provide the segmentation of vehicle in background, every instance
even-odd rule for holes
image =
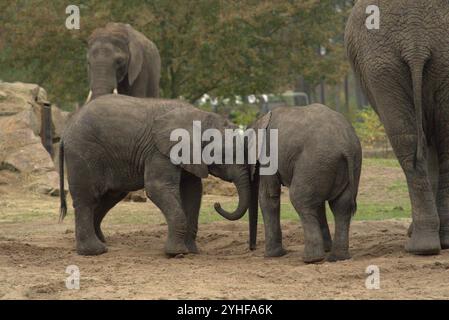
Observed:
[[[298,92],[288,91],[284,93],[279,95],[272,94],[266,95],[261,95],[261,99],[259,99],[260,103],[260,113],[263,114],[267,113],[277,107],[282,106],[295,107],[299,107],[309,105],[309,98],[307,94],[303,92]]]
[[[281,94],[272,94],[250,95],[245,97],[235,96],[233,100],[229,98],[219,100],[218,98],[213,98],[206,94],[196,103],[200,106],[209,105],[212,112],[216,112],[219,105],[222,107],[228,107],[234,105],[241,105],[248,104],[257,106],[258,112],[261,115],[265,114],[277,107],[283,106],[294,107],[299,107],[309,105],[310,101],[308,95],[303,92],[287,91]]]

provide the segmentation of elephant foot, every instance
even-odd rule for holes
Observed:
[[[265,253],[265,257],[280,257],[286,255],[287,251],[281,246],[280,247],[272,248],[267,248]]]
[[[440,237],[438,232],[434,232],[426,231],[427,232],[420,231],[415,228],[412,233],[410,238],[407,242],[405,249],[409,253],[417,255],[436,255],[440,253],[441,247],[440,241]]]
[[[93,240],[87,241],[77,241],[77,253],[80,255],[90,256],[99,255],[107,252],[108,251],[106,245],[97,239]]]
[[[165,252],[167,256],[172,257],[183,254],[187,254],[190,252],[189,251],[184,241],[172,241],[168,240],[165,247]]]
[[[196,241],[194,240],[186,240],[186,242],[185,243],[189,253],[196,254],[200,253],[199,252],[198,247],[197,249]]]
[[[449,230],[445,230],[447,229],[443,230],[440,230],[440,239],[441,249],[449,249]]]
[[[326,253],[331,251],[332,247],[332,240],[324,240],[324,250]]]
[[[412,221],[407,231],[407,236],[410,237],[412,236],[413,230],[413,223]]]
[[[325,255],[324,248],[318,249],[320,248],[317,248],[311,249],[306,246],[303,258],[304,263],[317,263],[323,261],[326,257]]]
[[[351,257],[348,251],[347,250],[345,251],[339,251],[331,252],[327,259],[328,262],[334,262],[346,260],[350,259]]]

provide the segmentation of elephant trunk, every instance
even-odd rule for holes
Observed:
[[[246,171],[240,175],[235,179],[233,181],[237,189],[239,201],[238,199],[238,205],[235,211],[231,213],[225,210],[221,207],[220,203],[215,203],[214,207],[217,212],[222,216],[227,219],[232,221],[237,220],[243,217],[247,210],[249,206],[250,200],[250,188],[249,175]]]
[[[117,82],[115,69],[108,65],[97,65],[96,67],[92,67],[91,72],[91,83],[90,87],[92,92],[91,97],[92,100],[100,96],[115,93],[117,92]]]
[[[255,165],[255,170],[253,178],[251,184],[251,197],[249,209],[249,250],[256,250],[257,237],[258,217],[258,203],[259,181],[259,169],[257,165]]]

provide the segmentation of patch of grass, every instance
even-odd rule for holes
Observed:
[[[410,218],[411,208],[405,178],[400,178],[404,175],[398,175],[394,172],[402,172],[396,159],[364,159],[363,168],[365,173],[370,173],[369,177],[375,177],[363,182],[369,186],[374,186],[358,196],[358,210],[353,220],[377,220],[397,218]],[[59,199],[29,194],[25,199],[21,195],[4,198],[0,203],[0,224],[24,223],[38,221],[43,221],[51,223],[57,223],[59,206]],[[165,224],[165,219],[162,213],[153,205],[149,203],[138,203],[122,202],[108,213],[105,219],[105,224],[125,225]],[[226,210],[231,211],[235,210],[237,203],[237,197],[204,196],[199,219],[199,223],[209,223],[217,221],[225,221],[213,208],[214,202],[218,199]],[[281,220],[299,221],[299,217],[288,198],[283,196],[281,206]],[[73,225],[74,215],[71,206],[71,200],[68,200],[69,209],[65,224]],[[384,174],[376,176],[376,172],[385,167],[398,170],[390,170],[394,176]],[[333,221],[333,214],[327,206],[327,213],[329,221]],[[248,221],[248,215],[244,215],[243,221]],[[258,221],[263,221],[261,216]]]
[[[408,188],[406,182],[402,179],[400,180],[396,180],[389,186],[387,187],[388,191],[396,192],[407,193],[408,192]]]
[[[362,167],[366,167],[365,168],[370,166],[375,167],[379,167],[396,168],[400,168],[400,165],[397,159],[374,158],[373,158],[364,158],[362,163]]]

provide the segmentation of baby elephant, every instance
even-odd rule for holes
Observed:
[[[142,99],[118,95],[106,95],[98,98],[82,108],[72,117],[63,134],[60,152],[60,162],[61,190],[64,190],[64,159],[67,165],[69,187],[75,211],[75,229],[77,252],[82,255],[96,255],[106,252],[105,239],[101,229],[101,223],[107,212],[126,196],[128,192],[145,188],[148,197],[162,212],[167,220],[168,234],[165,251],[168,256],[197,252],[196,239],[202,192],[201,179],[211,174],[229,182],[233,182],[237,188],[238,198],[237,208],[232,212],[228,212],[220,207],[219,203],[214,204],[216,211],[229,220],[241,219],[250,204],[250,180],[248,166],[241,164],[224,164],[223,158],[213,163],[202,159],[190,161],[192,156],[201,156],[208,146],[198,140],[206,130],[217,129],[222,132],[231,125],[223,118],[216,114],[199,110],[184,102],[171,100],[151,99]],[[177,161],[171,151],[178,143],[179,137],[188,144],[186,150],[179,150],[173,154],[185,153],[188,161]],[[61,192],[61,221],[64,217],[67,210],[64,192]]]
[[[273,175],[260,175],[258,165],[252,168],[253,176],[252,198],[259,199],[264,221],[266,242],[266,256],[271,257],[281,256],[285,254],[282,244],[282,234],[280,224],[280,205],[281,185],[288,186],[290,199],[295,209],[300,215],[304,231],[305,243],[304,262],[309,263],[319,262],[325,258],[325,252],[331,251],[328,260],[333,261],[349,259],[349,227],[351,218],[356,210],[356,199],[360,175],[362,154],[360,143],[352,127],[342,115],[321,104],[314,104],[306,107],[294,108],[277,108],[259,119],[251,128],[256,129],[267,129],[266,142],[270,141],[270,129],[278,129],[278,172]],[[255,250],[257,226],[257,200],[253,200],[250,206],[250,249]],[[334,241],[332,241],[327,222],[325,208],[325,200],[329,203],[335,218],[335,228]],[[273,149],[268,142],[266,148]]]

